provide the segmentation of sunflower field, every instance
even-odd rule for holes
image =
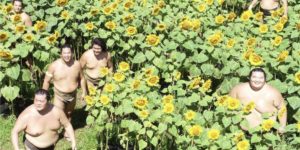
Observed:
[[[17,98],[30,99],[34,90],[41,86],[44,74],[48,64],[59,57],[59,44],[70,43],[75,51],[75,58],[79,59],[82,53],[89,48],[92,39],[98,37],[104,39],[112,56],[115,70],[112,74],[107,68],[99,68],[99,74],[104,78],[99,83],[99,87],[104,87],[102,91],[89,87],[90,94],[85,97],[89,114],[86,120],[87,124],[97,127],[99,149],[109,149],[110,145],[117,145],[125,149],[236,149],[240,150],[253,149],[300,149],[300,143],[300,74],[300,3],[296,0],[288,0],[288,17],[283,17],[283,7],[272,12],[271,17],[263,18],[263,13],[259,11],[259,5],[252,11],[248,11],[247,7],[250,1],[240,0],[49,0],[23,0],[24,11],[31,16],[33,27],[24,26],[21,22],[20,15],[11,15],[12,5],[8,0],[0,2],[0,81],[1,95],[12,105]],[[277,116],[282,118],[282,113],[288,111],[288,124],[283,135],[276,132],[280,123],[268,119],[268,114],[264,114],[264,120],[261,125],[246,132],[241,129],[240,125],[247,124],[242,115],[248,114],[256,105],[252,103],[244,106],[236,99],[226,96],[231,88],[240,82],[246,82],[250,70],[256,67],[261,67],[267,72],[267,82],[278,89],[283,94],[287,108],[280,110]],[[30,68],[25,64],[30,59],[34,65]]]

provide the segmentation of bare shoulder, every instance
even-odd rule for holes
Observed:
[[[233,90],[237,91],[245,88],[249,85],[248,84],[247,82],[243,83],[240,83],[234,86],[232,89]]]
[[[23,12],[22,14],[22,18],[23,17],[27,19],[30,19],[30,16],[25,12]]]
[[[62,113],[64,113],[61,109],[52,104],[51,105],[52,108],[53,106],[52,111],[55,115],[55,116],[59,117]]]
[[[18,119],[26,120],[30,119],[29,118],[33,113],[34,108],[33,104],[29,106],[24,110],[22,112],[18,117]]]
[[[281,97],[281,94],[279,90],[272,86],[268,84],[266,84],[266,88],[267,86],[266,90],[271,93],[273,94],[271,95],[276,95],[276,96],[280,95]]]

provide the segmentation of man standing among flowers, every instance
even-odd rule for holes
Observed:
[[[260,10],[263,12],[264,16],[271,16],[271,11],[276,11],[274,10],[279,9],[280,6],[278,0],[261,0],[260,5]],[[283,4],[282,3],[284,10],[284,16],[286,16],[287,18],[288,8],[287,0],[281,0]],[[251,10],[252,10],[253,7],[255,7],[259,0],[252,0],[252,1],[248,9]]]
[[[34,100],[33,104],[25,109],[20,115],[17,120],[13,129],[12,128],[11,137],[12,143],[15,150],[19,150],[18,134],[22,131],[26,132],[25,133],[25,139],[24,144],[26,149],[35,150],[41,150],[39,149],[48,150],[54,150],[55,144],[59,138],[58,131],[62,125],[66,131],[69,135],[71,140],[72,150],[76,150],[76,144],[73,127],[72,126],[66,117],[65,113],[60,109],[56,107],[48,102],[50,98],[48,91],[43,89],[40,89],[35,92]]]
[[[91,48],[92,49],[90,49],[83,53],[83,54],[80,59],[80,63],[82,68],[83,68],[83,74],[87,82],[86,82],[89,88],[90,86],[94,87],[97,87],[98,84],[101,79],[100,70],[102,68],[106,68],[111,72],[112,72],[113,66],[111,59],[111,56],[109,52],[107,52],[107,50],[105,42],[97,38],[96,38],[92,41]]]
[[[22,7],[22,0],[12,0],[13,6],[13,11],[14,15],[11,17],[18,17],[15,15],[20,15],[21,19],[21,20],[24,24],[26,26],[32,26],[32,22],[30,17],[27,13],[23,12]]]
[[[250,129],[260,125],[262,123],[264,123],[263,118],[263,114],[269,114],[270,116],[269,122],[273,122],[270,124],[274,124],[274,121],[276,121],[276,117],[277,115],[280,123],[280,126],[278,130],[282,134],[286,125],[287,117],[286,109],[283,98],[279,91],[270,85],[266,83],[266,74],[262,68],[256,68],[250,71],[249,78],[249,82],[239,84],[231,90],[229,95],[234,98],[239,99],[241,103],[245,106],[245,108],[249,110],[248,114],[245,117],[249,124]],[[247,129],[245,126],[241,128]]]
[[[86,92],[86,88],[84,87],[85,83],[85,81],[83,78],[81,71],[81,67],[79,62],[73,59],[73,52],[70,46],[68,45],[63,45],[61,48],[61,58],[58,59],[49,65],[48,70],[45,76],[43,85],[43,89],[48,90],[50,85],[50,82],[53,78],[54,92],[54,100],[53,104],[57,107],[61,109],[65,112],[68,119],[71,120],[71,114],[73,111],[76,103],[76,99],[77,89],[80,83],[82,90],[82,96],[83,98]],[[66,134],[65,137],[69,137]]]

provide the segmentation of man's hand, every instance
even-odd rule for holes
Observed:
[[[283,134],[285,132],[285,128],[281,126],[281,127],[278,128],[278,132],[281,134]]]

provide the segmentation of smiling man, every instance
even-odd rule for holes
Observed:
[[[281,110],[285,110],[284,100],[280,92],[270,85],[266,83],[266,75],[265,71],[261,68],[256,68],[250,71],[249,78],[249,82],[239,84],[232,89],[229,95],[234,98],[239,99],[241,103],[245,106],[251,102],[254,102],[255,108],[247,115],[245,117],[249,124],[249,127],[252,128],[258,126],[262,123],[263,119],[263,114],[267,113],[271,115],[270,118],[276,122],[277,114],[281,111],[282,115],[278,115],[280,126],[278,131],[283,134],[286,124],[287,116],[286,111]],[[245,129],[247,127],[242,127]]]
[[[22,0],[14,0],[12,1],[13,5],[13,13],[16,14],[20,14],[21,16],[22,21],[24,24],[24,25],[28,26],[32,26],[32,22],[30,16],[26,13],[23,11],[23,7]]]
[[[81,67],[79,61],[73,59],[73,52],[70,46],[68,45],[64,45],[61,47],[61,51],[60,58],[55,61],[49,65],[48,70],[45,75],[43,86],[43,89],[48,90],[50,85],[50,81],[53,80],[54,90],[54,100],[53,104],[64,111],[66,114],[68,119],[71,120],[71,114],[73,111],[76,103],[76,99],[77,89],[80,84],[82,88],[82,94],[85,95],[86,91],[85,85],[85,81],[82,75],[81,71]],[[65,137],[69,137],[66,134]]]
[[[275,10],[279,9],[280,5],[279,4],[279,0],[252,0],[251,4],[250,4],[248,9],[251,10],[256,6],[259,1],[261,1],[260,4],[260,10],[263,12],[264,16],[271,16],[271,11],[275,11]],[[287,16],[288,14],[288,4],[287,0],[281,0],[284,10],[284,16],[288,17]]]
[[[72,150],[76,150],[76,145],[73,127],[72,126],[66,117],[63,111],[49,103],[49,92],[43,89],[38,89],[35,93],[33,104],[26,108],[20,115],[17,120],[13,129],[12,128],[11,137],[13,146],[15,150],[19,150],[18,134],[22,131],[26,132],[25,133],[24,145],[27,150],[54,150],[55,145],[59,137],[58,131],[62,125],[68,134],[69,134],[72,146]]]
[[[106,45],[104,41],[97,38],[95,38],[92,42],[91,47],[92,48],[88,50],[81,56],[80,61],[81,66],[84,70],[83,71],[84,76],[87,82],[86,82],[88,86],[97,86],[99,82],[101,79],[99,71],[100,68],[107,67],[111,72],[113,68],[113,67],[110,54],[107,50]]]

